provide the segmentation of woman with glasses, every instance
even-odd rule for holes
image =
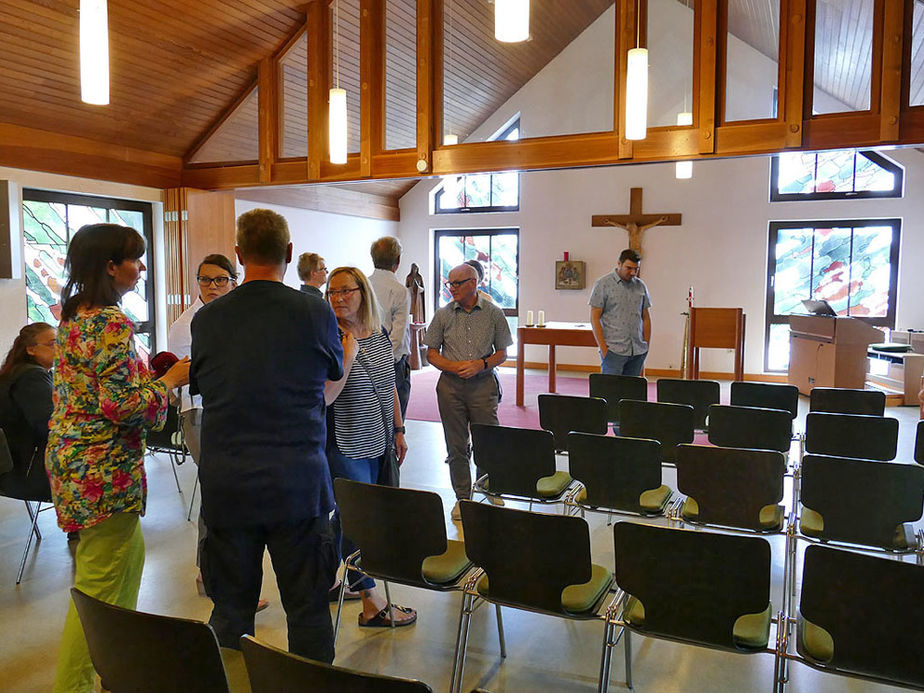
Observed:
[[[366,483],[377,483],[381,461],[393,439],[399,465],[408,451],[395,382],[394,360],[391,342],[382,328],[375,296],[365,275],[355,267],[338,267],[329,274],[326,296],[336,316],[344,348],[343,379],[328,382],[325,388],[325,400],[328,405],[328,431],[327,454],[332,478],[345,478]],[[350,570],[348,578],[352,599],[358,593],[363,609],[358,618],[359,625],[365,627],[407,626],[417,620],[416,610],[386,603],[376,590],[372,579]],[[341,545],[344,558],[353,553],[357,547],[344,536]]]
[[[195,302],[172,323],[168,332],[168,349],[178,357],[187,357],[191,355],[191,322],[197,311],[205,305],[229,293],[236,285],[237,274],[234,265],[225,255],[216,253],[207,255],[200,263],[197,272],[197,279],[199,294]],[[194,461],[198,466],[200,452],[202,405],[201,395],[190,395],[188,385],[179,390],[179,415],[185,443]],[[200,512],[198,523],[196,565],[199,566],[202,547],[207,534],[207,530]],[[201,572],[196,577],[197,589],[204,595]],[[266,600],[261,599],[258,604],[257,611],[265,609],[269,604]]]
[[[75,557],[74,587],[91,596],[128,609],[135,609],[144,563],[144,542],[139,521],[146,505],[146,481],[144,469],[145,429],[162,427],[166,419],[168,390],[188,383],[189,359],[174,364],[161,379],[154,380],[136,350],[133,324],[118,306],[123,296],[134,289],[144,269],[145,240],[135,229],[113,224],[95,224],[81,227],[71,240],[64,265],[68,279],[61,293],[62,306],[54,374],[55,396],[45,460],[60,528],[80,532]],[[71,602],[65,622],[54,690],[80,693],[94,691],[94,671],[77,611]]]
[[[0,475],[0,491],[3,495],[29,501],[51,502],[51,492],[44,464],[45,449],[48,436],[48,423],[52,413],[53,384],[50,371],[54,363],[56,351],[56,329],[47,323],[39,322],[22,327],[0,369],[0,424],[5,434],[13,462],[13,469],[8,473]]]

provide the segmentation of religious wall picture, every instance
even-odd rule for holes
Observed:
[[[585,261],[556,261],[555,284],[556,290],[581,290],[585,288],[586,278]]]

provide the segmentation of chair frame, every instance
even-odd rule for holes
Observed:
[[[676,445],[684,443],[691,443],[695,440],[694,409],[691,405],[629,400],[621,400],[619,404],[620,412],[620,432],[623,436],[658,440],[662,446],[662,466],[673,466],[673,460],[676,453]],[[650,426],[654,413],[660,411],[669,413],[674,420],[671,424],[682,424],[683,431],[678,431],[682,426],[676,426],[678,434],[678,440],[666,442],[658,439],[653,433],[658,426]]]
[[[886,398],[884,393],[878,390],[874,390],[828,387],[814,387],[810,392],[810,399],[809,412],[876,416],[883,417],[885,412]]]
[[[890,461],[896,459],[899,428],[898,420],[892,417],[816,412],[809,412],[806,417],[804,449],[810,453],[831,456],[850,457],[862,459],[876,459],[882,461]],[[863,450],[860,455],[844,454],[843,450],[837,449],[833,450],[814,447],[818,442],[816,436],[829,434],[830,430],[823,430],[819,433],[817,428],[828,429],[834,425],[836,421],[840,421],[844,428],[840,437],[843,443],[849,446],[862,445],[861,439],[867,439],[873,437],[864,429],[889,427],[894,433],[889,457],[877,456],[867,454],[871,450]],[[849,432],[851,436],[843,439],[843,432]]]
[[[471,619],[474,612],[485,603],[493,603],[496,608],[500,638],[500,653],[502,658],[507,657],[501,617],[501,607],[506,606],[534,613],[584,621],[603,619],[605,612],[604,604],[612,601],[613,578],[590,609],[579,614],[566,612],[560,606],[560,595],[564,586],[581,584],[590,578],[591,568],[590,539],[589,528],[583,519],[569,516],[549,515],[498,507],[464,500],[460,502],[463,530],[470,541],[465,548],[470,557],[479,567],[464,585],[450,689],[450,693],[461,693]],[[497,544],[486,539],[483,547],[476,538],[481,533],[494,537],[503,536],[502,529],[510,529],[511,524],[516,536],[568,538],[555,546],[562,550],[543,555],[552,569],[543,573],[547,580],[525,582],[537,598],[533,603],[503,598],[507,590],[516,591],[525,584],[519,578],[515,587],[505,583],[510,580],[508,575],[495,575],[492,590],[494,596],[486,597],[477,592],[477,583],[483,575],[490,575],[491,566],[481,568],[480,563],[495,562],[504,568],[521,557],[494,557],[494,561],[484,561],[489,555],[478,555],[487,544],[496,549]],[[536,552],[511,540],[521,550],[534,559]],[[554,596],[558,595],[559,609],[552,608]]]
[[[548,393],[538,395],[538,402],[540,422],[540,427],[553,433],[555,452],[567,452],[567,434],[572,431],[605,434],[609,427],[609,419],[608,404],[606,400],[598,397],[586,397]],[[581,428],[569,428],[565,430],[549,421],[552,414],[544,403],[567,403],[583,408],[581,415],[573,418],[581,424]]]
[[[718,381],[698,379],[693,380],[674,378],[658,378],[656,385],[658,403],[683,404],[692,406],[694,410],[694,430],[708,431],[709,410],[711,405],[720,403],[720,386]],[[691,396],[684,396],[689,392]],[[674,389],[674,395],[670,391]]]
[[[715,446],[744,449],[772,449],[785,454],[788,458],[792,442],[795,438],[793,432],[792,419],[788,410],[732,405],[713,405],[710,409],[710,420],[712,424],[708,434],[709,442]],[[726,417],[731,417],[733,429],[735,422],[739,423],[742,418],[753,418],[764,435],[767,430],[778,424],[781,431],[771,431],[771,435],[753,441],[726,437],[729,433],[726,429]],[[785,433],[781,433],[784,426],[789,430]]]
[[[605,399],[607,403],[608,420],[612,423],[618,423],[618,403],[623,399],[632,399],[642,401],[648,401],[648,380],[642,376],[632,376],[598,373],[591,373],[588,380],[589,386],[589,396]],[[620,389],[619,384],[630,390],[634,388],[637,392],[629,392],[629,396],[606,397],[611,391]],[[643,393],[644,397],[630,396]]]
[[[163,434],[170,436],[170,444],[166,445],[159,442],[147,442],[147,453],[166,453],[170,461],[178,493],[182,493],[181,485],[178,478],[177,467],[183,464],[190,454],[185,442],[182,429],[182,424],[179,409],[171,403],[168,407],[168,424],[172,415],[176,415],[176,424],[172,432]],[[190,509],[187,520],[191,517],[192,504],[198,482],[198,474],[197,474],[190,502]],[[179,445],[174,441],[179,439]],[[165,430],[169,426],[165,423]]]

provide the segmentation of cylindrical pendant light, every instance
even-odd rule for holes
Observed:
[[[330,163],[335,164],[347,164],[347,104],[346,91],[341,88],[331,88],[329,92],[329,147]]]
[[[675,177],[678,179],[692,179],[693,161],[678,161],[675,165]],[[693,124],[693,114],[690,112],[682,112],[677,114],[677,126],[689,126]]]
[[[109,82],[109,48],[107,0],[80,0],[79,11],[79,50],[81,85],[81,101],[94,105],[108,105],[110,101]]]
[[[625,135],[628,140],[644,140],[647,132],[648,71],[648,51],[644,48],[629,49],[627,56],[626,102]]]
[[[530,5],[529,0],[494,0],[495,8],[495,39],[501,42],[514,43],[525,41],[529,38],[529,25]]]

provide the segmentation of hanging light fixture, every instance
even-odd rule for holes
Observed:
[[[692,179],[693,161],[678,161],[675,165],[675,178],[680,179]],[[692,112],[682,112],[677,114],[677,126],[689,126],[693,124],[693,116]]]
[[[329,159],[331,164],[346,164],[348,135],[347,120],[347,98],[346,91],[339,86],[339,60],[340,56],[339,43],[339,0],[336,0],[334,7],[334,59],[335,87],[329,90],[329,111],[328,115],[329,135]]]
[[[81,88],[81,100],[85,103],[95,105],[108,105],[110,101],[109,86],[109,49],[107,0],[80,0],[79,9],[79,49]]]
[[[495,37],[499,42],[514,43],[525,41],[529,38],[529,26],[530,4],[529,0],[494,0],[495,8]]]
[[[625,119],[625,136],[627,140],[644,140],[647,132],[648,71],[648,50],[640,47],[640,9],[637,3],[636,20],[637,36],[636,47],[627,52],[626,104]]]

